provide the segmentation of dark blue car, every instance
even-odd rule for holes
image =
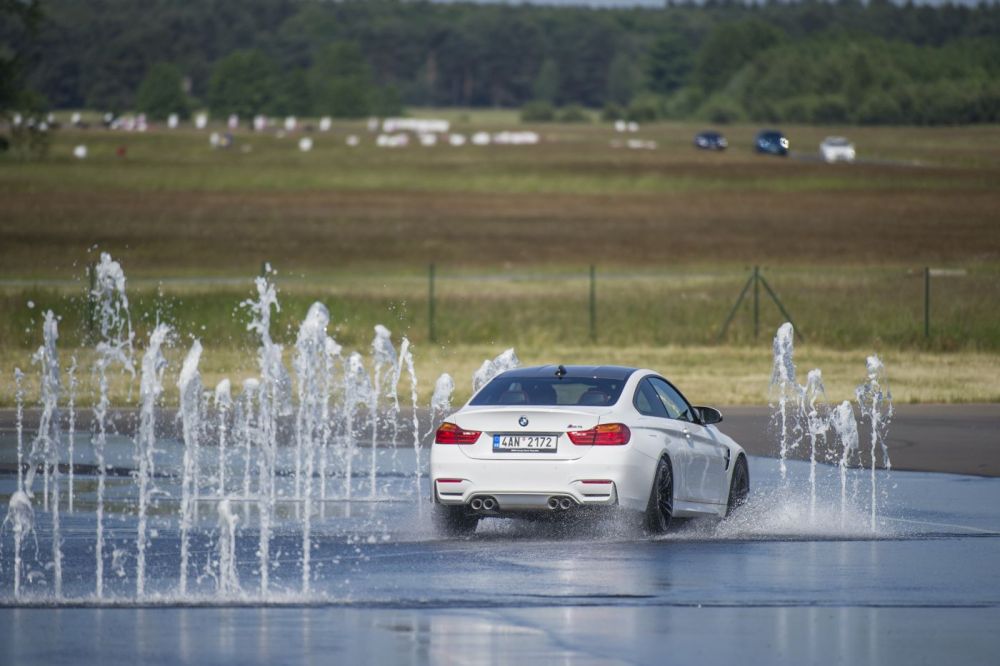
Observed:
[[[782,156],[786,156],[789,151],[789,141],[782,132],[775,130],[763,130],[756,137],[754,145],[756,153],[761,153]]]
[[[725,137],[718,132],[710,131],[707,131],[697,134],[694,140],[695,147],[704,150],[711,150],[720,151],[724,150],[728,147],[728,143]]]

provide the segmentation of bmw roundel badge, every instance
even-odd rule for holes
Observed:
[[[521,416],[518,421],[520,426],[524,427],[528,427],[529,421],[526,416]]]

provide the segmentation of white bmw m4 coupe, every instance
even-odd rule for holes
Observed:
[[[723,417],[716,408],[692,406],[670,382],[651,370],[611,366],[550,366],[515,369],[499,374],[474,395],[464,407],[447,417],[437,430],[431,453],[430,468],[436,526],[446,535],[473,533],[481,517],[533,517],[591,509],[620,507],[633,512],[649,533],[663,533],[673,518],[708,516],[725,517],[745,501],[749,491],[749,473],[744,449],[716,427]]]

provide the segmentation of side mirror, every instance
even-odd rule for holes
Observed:
[[[704,406],[695,407],[695,408],[699,414],[703,425],[710,425],[719,423],[723,421],[722,413],[716,408]]]

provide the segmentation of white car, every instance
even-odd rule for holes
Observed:
[[[856,156],[855,145],[843,137],[831,136],[823,140],[820,145],[820,153],[824,161],[828,163],[833,163],[839,161],[850,162],[854,162]]]
[[[745,501],[749,491],[749,475],[745,450],[718,429],[723,415],[712,407],[693,407],[671,383],[651,370],[611,366],[547,366],[513,369],[495,377],[438,427],[429,460],[435,521],[441,532],[453,535],[472,533],[483,516],[526,517],[590,509],[620,507],[635,512],[650,533],[665,532],[673,517],[726,516]]]

